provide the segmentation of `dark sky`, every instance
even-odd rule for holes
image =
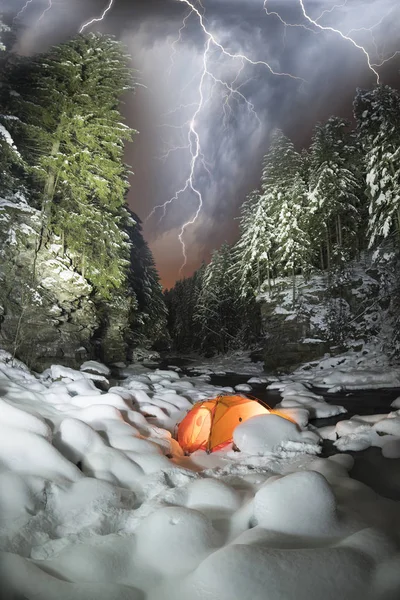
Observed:
[[[357,87],[372,87],[377,80],[369,68],[365,54],[334,32],[285,27],[276,15],[266,15],[263,0],[203,0],[207,27],[217,41],[232,54],[242,54],[254,61],[267,61],[274,71],[289,73],[304,80],[272,75],[264,65],[255,66],[223,55],[217,47],[211,46],[207,61],[208,71],[221,82],[216,84],[208,74],[203,81],[203,105],[196,118],[194,127],[199,136],[204,160],[195,162],[194,183],[202,195],[203,208],[196,223],[186,229],[184,236],[189,261],[182,274],[188,275],[225,240],[232,242],[237,235],[238,208],[248,192],[258,186],[262,157],[267,149],[271,131],[278,126],[300,147],[308,144],[313,125],[333,114],[350,117],[352,101]],[[184,0],[114,0],[114,6],[103,23],[94,25],[92,29],[115,34],[127,44],[140,84],[134,97],[127,98],[123,110],[130,125],[140,132],[127,150],[127,162],[134,168],[129,204],[144,222],[154,206],[167,202],[183,186],[190,172],[191,157],[187,147],[189,126],[199,102],[204,49],[207,39],[195,14],[188,18],[179,43],[173,45],[188,9]],[[377,63],[400,48],[399,22],[400,3],[395,0],[303,0],[307,12],[314,20],[338,3],[343,5],[324,15],[319,23],[347,33],[351,31],[351,37],[368,51],[373,62]],[[38,18],[50,0],[32,0],[21,21],[26,27],[20,32],[18,50],[27,53],[44,49],[51,43],[65,40],[76,32],[84,21],[101,14],[109,0],[52,0],[53,7],[39,23]],[[183,223],[193,217],[198,205],[198,197],[189,191],[170,204],[163,219],[160,209],[145,224],[145,234],[154,254],[164,285],[169,286],[177,279],[183,258],[178,236]],[[277,11],[288,23],[310,24],[302,18],[300,0],[267,0],[268,12]],[[378,70],[383,82],[399,87],[399,55]],[[4,0],[5,8],[15,13],[26,3],[21,0]],[[221,81],[238,88],[242,95],[227,96],[227,88]]]

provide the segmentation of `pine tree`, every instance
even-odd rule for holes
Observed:
[[[141,221],[137,215],[130,211],[130,224],[127,229],[131,243],[130,258],[130,267],[128,275],[128,282],[130,294],[136,298],[137,308],[131,315],[131,330],[134,343],[145,347],[157,342],[167,341],[166,331],[167,321],[167,311],[158,274],[152,254],[142,234]]]
[[[230,246],[225,242],[218,251],[214,251],[210,262],[205,269],[202,287],[194,319],[198,322],[200,328],[202,345],[202,350],[216,350],[223,353],[235,344],[235,336],[240,328],[235,293],[235,286],[231,275],[232,265],[232,254]]]
[[[348,124],[344,119],[333,117],[325,124],[316,126],[311,144],[309,164],[309,182],[308,205],[311,216],[310,223],[310,236],[313,241],[313,247],[319,252],[321,269],[330,268],[332,264],[343,264],[354,255],[357,245],[360,222],[360,213],[359,208],[362,184],[359,169],[358,150],[354,135],[348,131]]]
[[[287,274],[292,276],[293,288],[293,302],[294,304],[296,293],[296,273],[300,271],[304,274],[308,271],[310,264],[310,240],[307,233],[308,223],[308,217],[306,209],[307,205],[307,192],[305,184],[299,173],[295,175],[289,190],[285,190],[282,194],[282,203],[279,218],[279,228],[277,232],[277,262],[282,271]]]
[[[293,302],[295,298],[296,272],[307,272],[310,265],[310,242],[308,236],[308,218],[306,189],[303,175],[305,168],[300,154],[296,152],[293,143],[279,131],[274,135],[269,151],[264,158],[261,182],[262,182],[263,201],[266,205],[266,211],[270,216],[270,223],[268,227],[273,229],[276,245],[274,264],[279,272],[292,275],[293,284]]]
[[[189,352],[200,349],[202,345],[201,332],[199,321],[196,318],[196,313],[203,284],[205,265],[203,264],[191,277],[178,281],[172,289],[165,293],[165,300],[168,310],[168,328],[174,343],[174,348],[180,352]]]
[[[257,295],[265,279],[270,283],[274,266],[274,258],[275,224],[273,218],[269,213],[271,206],[269,194],[260,195],[259,191],[253,191],[241,207],[240,227],[241,235],[233,250],[233,274],[242,298]]]
[[[9,30],[8,26],[5,25],[2,20],[2,16],[0,13],[0,51],[5,51],[6,48],[2,40],[2,35],[4,32],[9,31]]]
[[[380,86],[371,91],[364,91],[358,90],[354,104],[354,110],[357,121],[358,131],[366,158],[366,179],[367,189],[370,201],[369,208],[369,222],[370,246],[395,232],[400,240],[400,96],[398,92],[387,86]]]
[[[128,66],[128,60],[120,45],[110,37],[90,34],[53,48],[46,54],[18,61],[9,71],[9,108],[18,119],[13,122],[15,134],[27,162],[31,165],[33,197],[41,211],[43,223],[41,243],[45,243],[54,234],[60,236],[76,267],[95,287],[104,298],[123,284],[129,256],[128,236],[123,230],[125,196],[128,188],[126,167],[123,162],[124,141],[131,139],[132,131],[122,123],[118,108],[121,94],[131,87],[131,76]]]
[[[261,181],[262,193],[276,194],[284,188],[290,186],[296,174],[300,172],[303,167],[301,157],[295,150],[292,142],[279,129],[273,134],[269,150],[264,157]]]

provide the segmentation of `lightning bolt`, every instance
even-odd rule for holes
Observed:
[[[329,9],[324,10],[320,15],[319,17],[314,20],[317,21],[317,22],[327,14],[329,14],[333,12],[338,9],[346,7],[347,3],[348,0],[344,0],[346,1],[344,3],[335,5]]]
[[[114,4],[114,0],[110,0],[108,5],[107,6],[104,10],[100,17],[94,18],[87,22],[82,25],[79,31],[79,33],[83,33],[84,30],[93,24],[97,22],[103,21],[106,16],[108,13],[112,8]]]
[[[29,6],[33,1],[34,0],[27,0],[27,1],[25,4],[17,14],[14,18],[13,21],[14,22],[20,18],[21,18],[24,13],[25,13]]]
[[[190,119],[182,126],[169,126],[178,129],[188,125],[187,144],[184,148],[188,149],[190,157],[189,172],[183,186],[168,200],[164,204],[154,207],[146,221],[153,215],[157,209],[163,209],[163,217],[166,213],[167,207],[185,193],[189,193],[195,196],[197,203],[197,207],[192,217],[182,225],[178,237],[180,243],[182,247],[183,263],[179,272],[182,272],[187,263],[187,252],[184,238],[187,228],[195,224],[201,212],[203,205],[203,196],[196,183],[196,176],[201,165],[211,175],[205,163],[204,156],[201,149],[201,140],[198,128],[198,120],[207,102],[206,95],[206,83],[208,79],[213,82],[211,95],[216,85],[222,87],[226,93],[223,108],[225,125],[228,117],[227,111],[230,99],[234,97],[240,102],[244,102],[248,109],[250,114],[260,122],[253,105],[239,89],[246,84],[236,85],[241,75],[245,65],[262,66],[272,75],[291,78],[296,81],[305,82],[302,78],[288,73],[275,71],[268,62],[261,60],[255,60],[240,52],[233,52],[225,48],[208,28],[206,24],[204,6],[199,2],[202,12],[189,0],[176,0],[187,5],[189,12],[184,18],[182,25],[179,30],[177,39],[172,43],[172,65],[176,50],[176,46],[181,39],[189,17],[193,15],[197,18],[200,27],[206,37],[202,60],[202,68],[198,88],[198,101],[195,105],[195,109]],[[234,61],[239,61],[240,65],[236,76],[230,84],[213,73],[209,61],[213,53]],[[167,154],[168,156],[174,149],[170,149]]]
[[[369,69],[375,74],[377,83],[378,84],[380,83],[380,79],[379,74],[376,70],[371,62],[371,59],[366,49],[355,41],[355,40],[338,29],[331,26],[325,26],[312,19],[307,12],[304,4],[304,0],[299,0],[299,2],[303,16],[308,22],[316,27],[322,31],[328,31],[336,34],[346,41],[352,44],[356,48],[360,50],[365,55]]]
[[[48,5],[43,12],[40,17],[39,16],[38,22],[41,22],[45,16],[48,11],[50,11],[53,6],[52,1],[53,0],[48,0]]]
[[[177,53],[176,47],[179,42],[181,42],[182,38],[182,34],[184,30],[186,27],[187,21],[191,15],[193,11],[189,11],[189,12],[184,18],[181,26],[178,31],[178,35],[176,39],[173,41],[171,45],[172,51],[170,58],[170,63],[169,74],[170,76],[174,65],[174,58]]]

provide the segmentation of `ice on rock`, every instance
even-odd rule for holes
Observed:
[[[252,390],[252,389],[251,385],[245,384],[239,384],[234,387],[235,391],[242,392],[251,392]]]
[[[336,441],[337,438],[336,427],[335,425],[331,426],[327,426],[318,428],[318,435],[322,438],[320,439],[325,439],[331,441]]]
[[[363,431],[368,431],[370,427],[368,424],[359,421],[354,419],[347,420],[339,421],[336,425],[336,433],[338,437],[340,437],[351,434],[355,433],[358,431],[362,432]]]
[[[334,434],[338,439],[334,442],[339,451],[361,451],[373,446],[382,448],[382,455],[387,458],[399,458],[398,440],[400,439],[400,415],[395,412],[387,414],[365,415],[356,415],[349,420],[341,421],[336,424]]]
[[[384,419],[373,425],[373,429],[379,434],[388,435],[388,434],[400,437],[400,417],[396,417],[392,418],[388,418]]]
[[[391,407],[395,408],[396,409],[400,409],[400,397],[398,398],[397,398],[391,403]]]
[[[262,377],[252,377],[246,382],[249,384],[266,384],[270,382],[271,380],[270,378]]]
[[[277,389],[281,390],[282,400],[276,407],[277,409],[284,408],[302,408],[307,410],[311,418],[326,418],[347,412],[345,408],[341,406],[326,403],[323,397],[311,391],[306,383],[288,381],[290,382],[280,382],[274,383],[267,387],[271,389]]]
[[[337,536],[342,530],[338,518],[335,496],[325,477],[316,471],[302,471],[304,472],[293,473],[271,482],[267,481],[255,495],[254,502],[254,519],[256,524],[268,530],[280,532],[285,534],[302,536],[310,538],[314,537]]]
[[[110,370],[107,366],[102,363],[101,363],[97,361],[91,360],[83,363],[80,367],[80,371],[92,373],[100,375],[105,375],[103,376],[107,377],[110,375]]]
[[[378,434],[372,430],[370,426],[366,425],[359,425],[354,431],[338,439],[334,443],[335,447],[341,452],[352,451],[359,451],[367,449],[375,442],[378,442],[374,445],[379,445],[378,440]]]
[[[50,376],[52,380],[61,380],[65,379],[68,381],[75,381],[80,380],[86,378],[103,383],[108,384],[108,380],[102,375],[93,374],[88,372],[78,371],[71,368],[59,365],[52,365],[50,368]]]
[[[152,381],[159,382],[157,381],[166,380],[173,380],[178,381],[180,378],[179,373],[175,372],[176,371],[164,370],[157,369],[153,372],[148,374],[148,378]]]
[[[318,447],[318,436],[314,436],[307,435],[300,431],[297,425],[291,421],[274,414],[267,414],[265,415],[255,416],[240,424],[235,429],[233,435],[233,439],[236,446],[244,453],[252,455],[261,455],[280,451],[290,442],[303,444],[310,443]]]

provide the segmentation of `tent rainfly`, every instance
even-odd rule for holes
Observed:
[[[232,443],[234,430],[236,426],[254,416],[274,413],[279,415],[278,411],[269,410],[257,401],[241,396],[235,395],[233,396],[222,396],[196,403],[179,424],[177,434],[177,440],[184,451],[189,454],[199,450],[210,452],[220,449]]]

